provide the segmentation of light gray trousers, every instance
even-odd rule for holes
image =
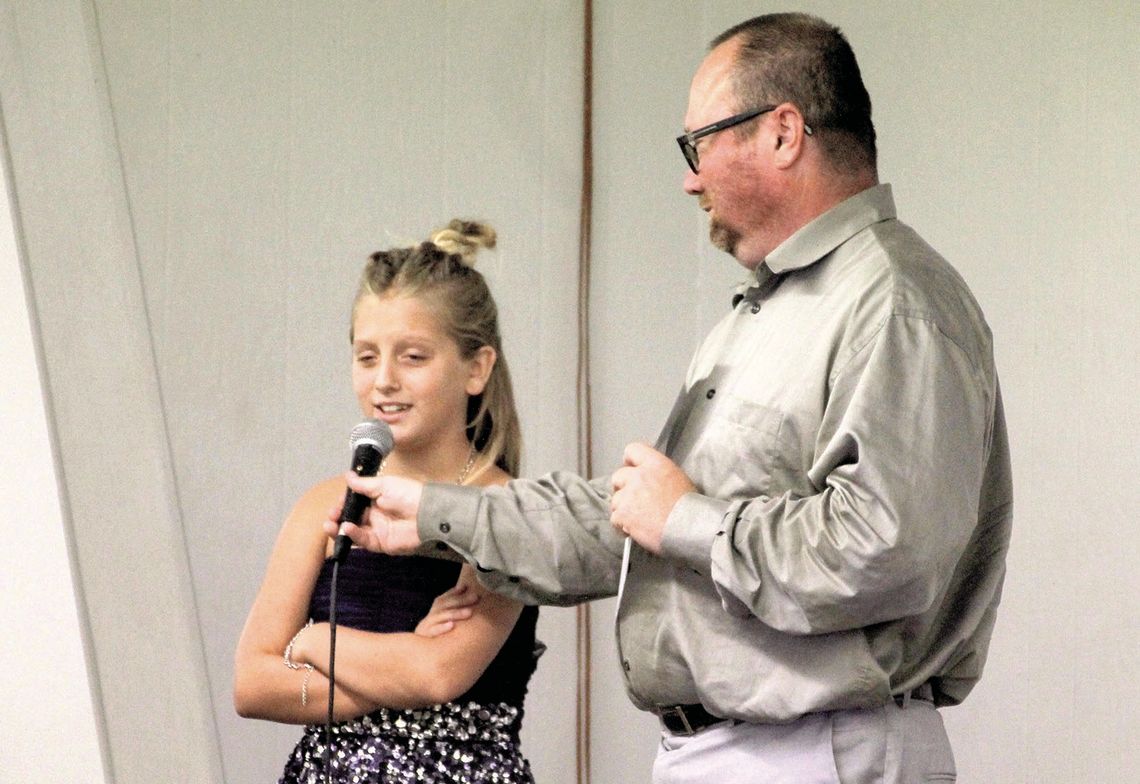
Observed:
[[[707,728],[689,737],[664,731],[653,769],[652,784],[918,784],[956,781],[955,763],[941,717],[931,703],[912,699],[904,709],[892,701],[881,708],[810,714],[786,726],[724,722]]]

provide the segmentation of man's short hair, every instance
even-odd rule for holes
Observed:
[[[740,48],[732,79],[739,111],[763,105],[790,102],[800,110],[832,165],[841,173],[876,169],[877,162],[876,136],[871,116],[871,100],[864,86],[853,50],[841,30],[816,17],[797,13],[780,13],[755,17],[726,30],[711,42],[710,49],[734,38],[740,38]],[[755,126],[749,123],[741,133],[752,133]]]

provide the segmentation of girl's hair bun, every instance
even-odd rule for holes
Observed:
[[[494,248],[496,243],[496,232],[490,226],[477,221],[454,219],[447,226],[433,232],[429,241],[445,253],[457,256],[466,267],[474,267],[476,254],[480,248]]]

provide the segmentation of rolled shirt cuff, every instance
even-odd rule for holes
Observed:
[[[712,548],[717,536],[724,536],[724,521],[730,502],[690,492],[680,498],[667,517],[663,533],[661,555],[669,560],[681,563],[705,575],[710,574]]]

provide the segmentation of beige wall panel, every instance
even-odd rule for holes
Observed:
[[[85,627],[71,564],[72,548],[65,531],[50,430],[32,324],[8,190],[7,151],[0,131],[0,366],[5,370],[0,389],[0,505],[14,513],[0,517],[0,539],[6,544],[0,551],[0,658],[16,676],[8,680],[5,709],[0,710],[0,733],[5,745],[0,784],[34,781],[82,781],[100,784],[105,781],[101,741],[84,647]],[[67,726],[68,746],[66,755],[43,738],[56,736],[61,726]]]
[[[119,784],[211,781],[221,777],[216,734],[206,686],[206,672],[136,254],[99,45],[88,3],[8,3],[1,6],[4,40],[0,90],[16,220],[40,346],[65,524],[73,545],[82,625],[89,635],[87,652],[108,777]],[[67,731],[42,742],[57,743],[56,753],[67,754]],[[74,636],[76,631],[61,625],[59,634]]]
[[[595,4],[595,185],[591,339],[595,428],[593,461],[596,474],[609,474],[620,465],[623,447],[632,440],[654,442],[679,390],[689,358],[713,317],[704,313],[706,297],[726,309],[736,273],[729,259],[701,260],[704,236],[680,187],[682,159],[673,138],[680,132],[690,76],[701,57],[703,14],[698,3],[657,4],[620,2]],[[656,718],[633,708],[625,692],[614,641],[615,599],[596,602],[593,613],[592,782],[647,781],[660,731]]]

